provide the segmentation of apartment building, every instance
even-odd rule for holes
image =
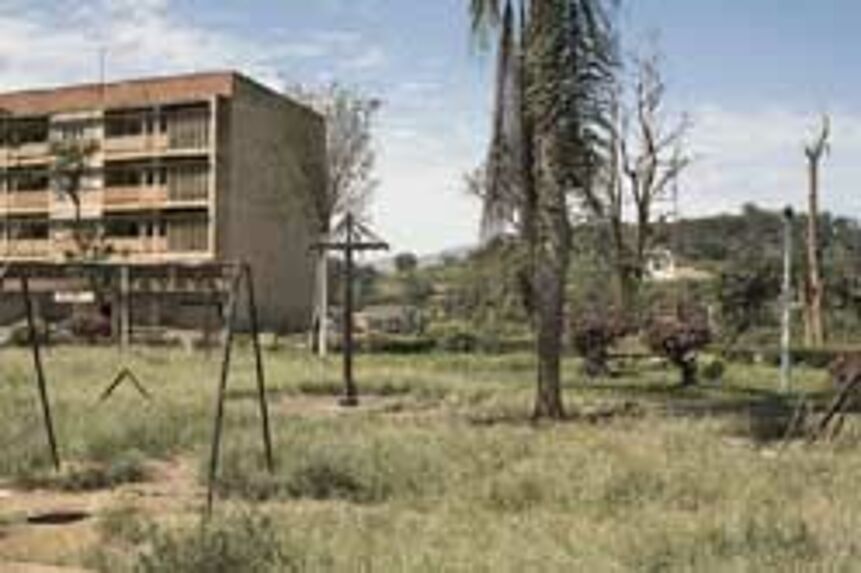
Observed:
[[[325,140],[323,119],[314,112],[236,72],[218,72],[0,94],[0,264],[12,261],[66,261],[75,255],[75,233],[83,229],[99,240],[108,259],[133,265],[153,265],[163,263],[247,260],[254,269],[261,312],[268,328],[297,329],[309,318],[313,287],[312,257],[307,256],[313,233],[307,209],[309,199],[325,185]],[[65,144],[87,149],[76,201],[61,189],[55,165],[59,148]]]

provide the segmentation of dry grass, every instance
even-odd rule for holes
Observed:
[[[572,412],[587,413],[561,425],[530,424],[531,360],[528,356],[488,357],[473,356],[361,357],[358,365],[361,387],[374,395],[360,410],[345,412],[331,406],[339,373],[336,359],[324,366],[293,351],[267,355],[278,467],[274,477],[263,472],[249,355],[240,352],[231,389],[220,492],[224,498],[210,527],[202,531],[190,503],[162,506],[155,512],[121,499],[101,513],[100,550],[91,552],[87,564],[109,570],[178,571],[247,570],[514,571],[665,571],[851,570],[861,556],[855,533],[861,523],[861,498],[855,481],[861,469],[860,430],[852,422],[838,442],[813,446],[794,444],[782,451],[775,441],[792,403],[773,392],[777,373],[765,367],[729,367],[723,384],[681,391],[673,386],[677,373],[644,366],[637,374],[600,382],[580,380],[576,363],[567,364],[566,396]],[[52,350],[48,360],[63,455],[82,465],[109,464],[127,452],[148,458],[190,458],[203,473],[218,359],[144,351],[130,361],[157,400],[149,405],[129,388],[121,388],[110,402],[96,407],[94,401],[119,364],[109,350]],[[26,353],[4,350],[0,372],[0,474],[12,481],[48,471]],[[797,377],[798,388],[811,394],[824,388],[824,374],[806,370]],[[0,524],[0,558],[4,546]]]

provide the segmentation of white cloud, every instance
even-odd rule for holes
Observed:
[[[356,55],[344,61],[344,68],[356,71],[365,71],[377,69],[381,67],[387,63],[387,57],[385,52],[380,46],[370,46],[365,49]]]
[[[683,178],[681,200],[682,214],[686,216],[736,210],[742,203],[751,202],[775,208],[790,204],[802,210],[806,208],[807,176],[803,146],[814,134],[819,119],[817,113],[805,114],[783,107],[760,110],[732,110],[707,104],[693,113],[695,123],[691,136],[691,149],[696,161]],[[857,182],[861,181],[861,165],[856,161],[861,155],[861,116],[843,111],[832,112],[832,154],[824,160],[822,172],[822,202],[825,208],[844,215],[861,216],[861,196],[858,192]]]
[[[357,70],[378,68],[386,63],[386,55],[382,48],[368,42],[357,32],[346,30],[311,30],[298,35],[277,29],[267,33],[267,37],[249,37],[216,28],[209,28],[178,16],[168,0],[96,0],[92,2],[72,3],[62,0],[51,10],[30,7],[26,4],[7,1],[6,5],[0,5],[0,89],[28,87],[78,81],[92,81],[98,79],[100,52],[105,50],[108,79],[120,79],[140,75],[232,68],[240,69],[275,87],[284,87],[280,72],[290,61],[324,59],[334,67]]]

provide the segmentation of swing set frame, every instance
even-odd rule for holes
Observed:
[[[225,403],[241,295],[244,286],[248,320],[254,353],[257,396],[261,420],[262,442],[268,472],[274,472],[274,456],[262,350],[252,268],[246,261],[235,262],[173,263],[139,265],[105,262],[38,263],[32,262],[8,263],[0,274],[0,296],[19,295],[23,301],[28,332],[28,344],[31,353],[47,445],[55,471],[61,470],[61,459],[52,411],[34,301],[34,285],[41,280],[43,292],[51,292],[58,282],[90,278],[113,279],[119,274],[119,292],[116,298],[120,307],[119,342],[122,351],[130,344],[131,315],[131,298],[136,295],[166,297],[179,294],[219,305],[226,299],[222,327],[222,355],[214,403],[205,516],[211,515],[215,499],[215,483],[217,478],[223,432]],[[100,397],[105,400],[124,379],[130,379],[145,398],[151,398],[130,369],[124,367]],[[135,284],[134,274],[141,274],[145,284]],[[184,279],[190,279],[195,286],[189,289]],[[18,286],[18,292],[6,288],[9,284]],[[197,288],[204,283],[207,288]]]

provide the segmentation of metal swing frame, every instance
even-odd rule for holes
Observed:
[[[162,264],[133,267],[124,264],[79,262],[81,263],[9,263],[0,275],[0,293],[6,280],[18,281],[25,309],[28,332],[28,343],[32,356],[45,433],[51,458],[55,471],[61,470],[61,461],[44,363],[35,314],[31,281],[35,278],[67,278],[71,275],[82,276],[86,273],[110,276],[119,268],[121,279],[121,320],[120,347],[125,348],[129,343],[129,312],[132,289],[129,277],[131,268],[145,268],[147,272],[165,276],[166,288],[160,293],[176,292],[176,275],[183,272],[195,277],[226,283],[227,289],[209,289],[209,294],[227,295],[226,313],[222,329],[222,356],[214,407],[208,476],[205,516],[211,515],[215,499],[215,489],[221,450],[225,405],[240,296],[244,285],[246,296],[248,317],[254,352],[257,393],[261,420],[262,440],[268,472],[274,472],[274,459],[270,420],[253,275],[252,267],[246,262],[185,264]],[[100,398],[105,400],[123,380],[130,379],[145,398],[150,397],[137,378],[128,368],[123,368]]]

